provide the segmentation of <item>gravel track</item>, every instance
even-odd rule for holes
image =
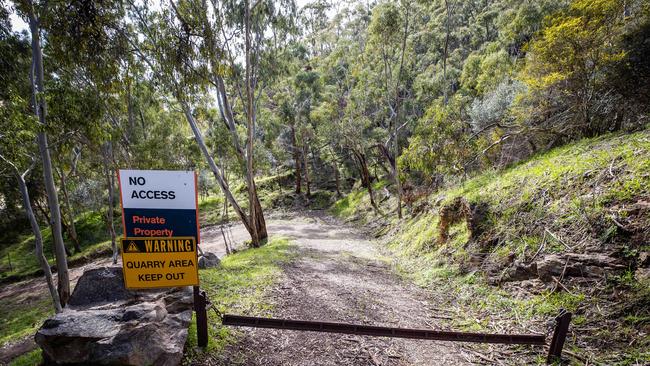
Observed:
[[[268,295],[271,302],[275,304],[273,316],[293,319],[329,321],[416,328],[436,328],[436,320],[432,316],[437,306],[427,292],[401,279],[383,259],[375,243],[358,231],[322,213],[312,211],[268,220],[268,233],[291,238],[298,251],[297,260],[284,267],[283,279]],[[283,330],[242,328],[244,336],[239,342],[226,348],[225,352],[210,361],[215,365],[451,365],[469,364],[470,360],[460,344],[420,340],[410,340]],[[203,238],[204,250],[212,250],[224,244],[211,241],[209,235]],[[246,238],[246,233],[241,226],[232,228],[234,238]]]

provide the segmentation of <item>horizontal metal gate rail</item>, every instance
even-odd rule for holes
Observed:
[[[309,331],[387,337],[465,342],[486,343],[515,344],[545,345],[545,335],[517,335],[476,333],[445,331],[440,331],[428,329],[415,329],[375,326],[329,322],[254,317],[224,314],[222,320],[223,325],[241,326],[305,331]]]
[[[195,310],[197,314],[197,342],[200,347],[207,347],[208,340],[206,307],[211,307],[221,319],[223,325],[307,331],[401,338],[446,341],[484,343],[536,345],[542,346],[546,345],[546,336],[538,334],[499,334],[464,332],[444,331],[429,329],[414,329],[328,322],[255,317],[226,314],[222,314],[207,298],[205,292],[195,289]],[[560,308],[560,313],[555,319],[555,325],[547,357],[548,364],[561,360],[562,349],[567,335],[572,314]]]

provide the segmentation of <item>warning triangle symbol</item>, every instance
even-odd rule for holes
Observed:
[[[129,252],[139,252],[139,249],[135,243],[136,242],[131,241],[128,246],[126,251]]]

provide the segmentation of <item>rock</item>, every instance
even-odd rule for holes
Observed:
[[[522,281],[532,279],[537,277],[537,273],[538,271],[536,262],[529,263],[525,263],[521,261],[515,261],[512,266],[505,270],[503,274],[497,279],[491,278],[490,282],[494,282],[498,283],[512,281]]]
[[[646,281],[650,280],[650,252],[645,251],[640,253],[637,262],[637,268],[635,272],[635,279],[638,281]]]
[[[607,272],[614,271],[618,271],[626,268],[625,263],[620,259],[601,253],[584,254],[570,253],[565,254],[553,254],[547,255],[537,262],[537,271],[538,277],[544,281],[552,281],[552,277],[560,277],[564,272],[564,277],[601,277]]]
[[[181,360],[191,318],[193,302],[192,291],[190,287],[161,290],[143,290],[133,291],[125,289],[123,284],[122,269],[118,267],[88,269],[78,281],[67,308],[62,312],[46,320],[35,336],[36,343],[43,349],[44,358],[48,364],[138,365],[178,365]]]
[[[79,279],[72,294],[68,304],[71,306],[82,306],[101,303],[112,302],[131,299],[135,296],[135,292],[131,292],[124,287],[124,281],[121,267],[103,267],[85,271],[83,275]]]
[[[514,282],[506,282],[501,284],[502,289],[512,294],[517,298],[522,298],[528,295],[533,294],[539,294],[543,292],[547,287],[542,281],[536,278]]]
[[[586,254],[570,253],[564,254],[551,254],[547,255],[536,262],[529,263],[525,263],[521,261],[516,261],[509,267],[499,274],[488,278],[488,282],[492,284],[498,284],[511,281],[521,281],[538,278],[545,282],[549,282],[553,281],[553,277],[558,278],[564,273],[564,277],[602,277],[606,272],[619,271],[627,268],[623,260],[601,253]]]
[[[650,268],[638,268],[635,272],[635,279],[638,281],[650,281]]]
[[[199,257],[198,261],[198,265],[200,269],[203,269],[216,267],[220,265],[220,260],[217,256],[216,254],[209,252],[204,252],[202,256]]]

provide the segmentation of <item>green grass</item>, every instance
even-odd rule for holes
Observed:
[[[495,238],[498,245],[481,249],[493,250],[494,258],[506,258],[513,252],[519,260],[531,255],[544,243],[543,252],[562,252],[566,250],[565,244],[573,247],[586,241],[590,244],[604,246],[617,240],[617,229],[606,208],[619,203],[632,203],[639,199],[650,196],[650,132],[641,132],[628,135],[611,135],[585,140],[550,151],[502,171],[489,171],[467,181],[463,184],[443,190],[427,198],[433,208],[430,212],[404,222],[399,233],[390,245],[401,255],[407,256],[430,251],[460,260],[464,259],[463,252],[469,241],[469,233],[463,231],[464,225],[451,226],[450,240],[440,246],[436,244],[438,209],[458,197],[463,197],[471,204],[483,204],[489,208],[485,221],[487,231],[478,241],[488,242]],[[357,190],[335,203],[331,211],[338,216],[348,217],[368,211],[362,198],[365,191]]]
[[[10,362],[8,366],[32,366],[39,365],[43,362],[42,355],[42,351],[38,348],[33,350],[18,357]]]
[[[19,340],[33,335],[47,317],[51,316],[54,312],[52,303],[47,290],[41,293],[18,293],[14,296],[0,299],[0,347],[8,342]],[[82,213],[75,221],[82,251],[68,257],[69,263],[87,258],[91,258],[110,249],[110,242],[102,213]],[[23,235],[16,243],[3,249],[1,253],[0,266],[3,270],[0,274],[0,278],[12,277],[16,278],[27,277],[35,274],[41,269],[34,252],[34,235]],[[52,266],[55,262],[52,247],[52,238],[50,228],[42,228],[42,233],[44,241],[44,253]],[[15,365],[28,365],[37,364],[41,361],[40,351],[34,351],[21,356],[10,364]],[[72,249],[72,243],[66,240],[66,245]],[[8,262],[11,261],[11,270]],[[119,215],[116,221],[120,220]]]
[[[282,272],[281,266],[293,259],[295,255],[288,239],[282,238],[272,238],[267,245],[256,249],[248,249],[223,258],[220,267],[200,271],[201,286],[207,293],[210,299],[220,311],[236,314],[258,316],[270,316],[273,306],[266,296],[268,289],[279,280]],[[238,333],[235,329],[222,326],[214,311],[209,311],[209,344],[205,350],[200,350],[196,345],[196,326],[194,318],[190,327],[186,355],[187,361],[200,362],[211,353],[217,353],[227,345],[238,339]]]
[[[361,205],[362,200],[367,194],[365,190],[356,190],[349,193],[349,194],[335,202],[330,210],[333,214],[339,217],[347,218],[357,213]]]
[[[223,210],[223,196],[210,196],[199,200],[199,221],[201,226],[204,226],[221,223],[224,219]],[[235,214],[231,208],[229,211],[229,216]]]
[[[605,244],[611,239],[615,227],[612,221],[605,217],[604,208],[618,202],[630,202],[638,198],[650,196],[650,132],[641,132],[633,134],[607,135],[564,146],[534,157],[501,172],[491,171],[478,176],[459,186],[448,189],[431,198],[430,202],[439,202],[443,205],[461,195],[471,203],[483,203],[488,205],[492,214],[489,223],[495,236],[505,239],[511,248],[521,245],[520,235],[523,231],[531,239],[541,241],[546,228],[563,232],[569,245],[581,242],[583,233],[579,228],[589,225],[599,230],[593,234],[593,241]],[[598,221],[601,225],[594,225]]]
[[[313,192],[310,198],[309,207],[317,210],[326,209],[330,207],[332,203],[332,198],[334,194],[328,191],[322,190],[317,191]]]
[[[34,248],[34,236],[31,234],[19,235],[15,242],[0,249],[0,280],[9,277],[19,279],[37,274],[40,270],[40,266],[35,257]],[[95,254],[110,247],[104,212],[85,212],[75,219],[76,228],[82,249],[82,253],[75,253],[69,257],[70,261]],[[199,219],[201,226],[213,225],[226,221],[235,221],[239,219],[231,207],[228,211],[228,215],[224,221],[223,212],[223,196],[219,195],[199,199]],[[257,181],[260,199],[264,208],[273,207],[282,197],[287,192],[280,187],[280,182],[287,179],[290,173],[284,173],[273,176],[261,178]],[[53,243],[50,228],[41,223],[41,233],[44,243],[44,252],[50,264],[54,264]],[[244,188],[237,188],[234,194],[244,210],[247,210],[247,194]],[[119,235],[121,231],[121,213],[116,208],[115,215],[115,228]],[[67,233],[64,233],[64,240],[68,248],[74,253],[73,244],[67,237]]]
[[[258,192],[258,197],[264,210],[289,205],[292,201],[287,200],[288,195],[293,192],[289,187],[289,182],[294,172],[289,171],[282,173],[264,177],[256,178],[256,185]],[[232,208],[229,208],[227,217],[223,218],[223,196],[220,192],[219,195],[199,198],[199,218],[201,226],[213,225],[231,221],[238,221],[239,219]],[[239,181],[231,183],[232,193],[235,199],[243,210],[248,212],[248,194],[245,183]]]
[[[54,309],[51,300],[47,292],[26,297],[22,294],[12,297],[7,297],[0,300],[0,348],[6,343],[11,341],[15,341],[35,333],[45,319],[54,313]]]
[[[206,290],[210,298],[221,311],[238,314],[268,316],[273,307],[265,295],[270,286],[277,282],[282,272],[281,265],[292,260],[295,256],[288,239],[280,238],[272,238],[269,243],[261,248],[244,250],[224,258],[220,267],[200,271],[201,287]],[[23,297],[10,297],[0,300],[0,347],[6,343],[32,335],[53,312],[51,301],[46,292],[35,296]],[[192,359],[201,359],[211,352],[218,352],[226,345],[236,340],[238,334],[236,330],[221,326],[214,312],[209,311],[210,327],[210,340],[206,351],[201,351],[196,346],[195,331],[195,320],[192,320],[188,340],[188,357]],[[21,356],[12,363],[18,365],[31,365],[40,362],[40,352],[34,351]]]

